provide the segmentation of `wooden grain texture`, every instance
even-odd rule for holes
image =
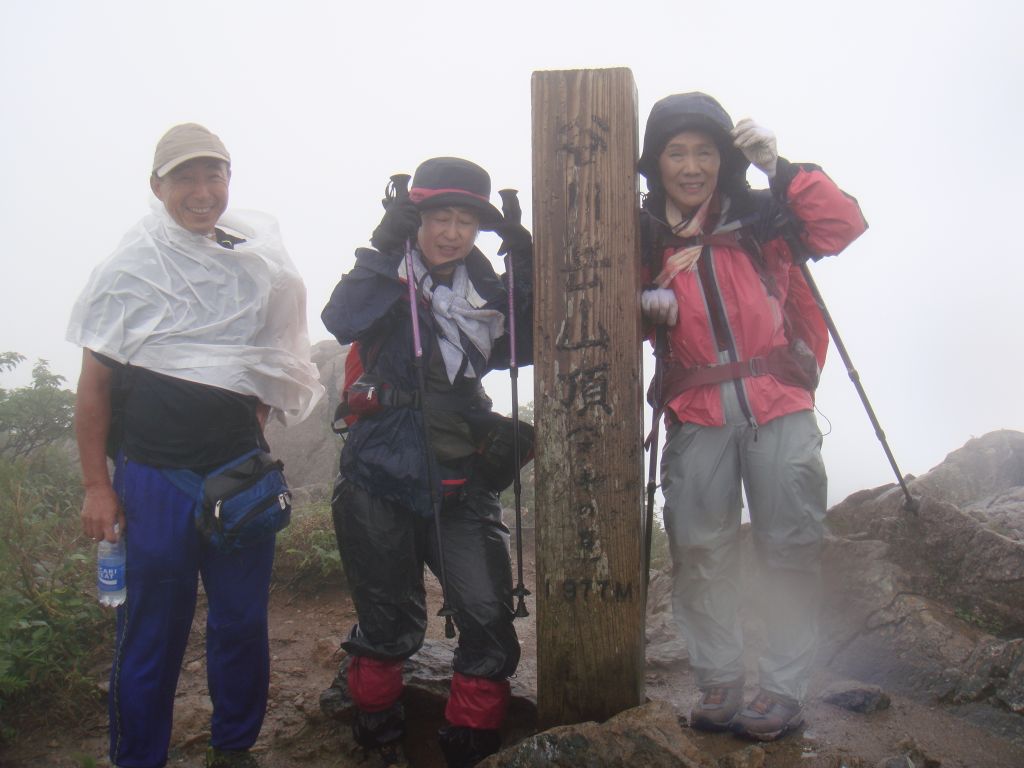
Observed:
[[[643,702],[643,502],[641,330],[639,308],[639,268],[636,87],[629,69],[534,72],[532,82],[533,195],[535,271],[535,414],[538,433],[536,468],[538,699],[541,721],[547,725],[604,719]]]

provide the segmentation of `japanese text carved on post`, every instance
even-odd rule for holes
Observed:
[[[636,163],[637,151],[636,89],[628,69],[537,72],[533,76],[533,196],[535,251],[535,413],[538,427],[536,478],[538,651],[538,703],[542,720],[549,723],[601,720],[643,701],[642,415]]]

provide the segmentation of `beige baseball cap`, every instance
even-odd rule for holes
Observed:
[[[195,158],[208,157],[218,159],[230,164],[230,156],[222,141],[205,127],[195,123],[187,123],[174,126],[168,130],[158,142],[154,157],[153,172],[156,177],[161,178],[179,165]]]

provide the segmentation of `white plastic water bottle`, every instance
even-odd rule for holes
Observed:
[[[116,607],[124,603],[126,596],[125,571],[126,553],[124,537],[120,536],[116,544],[105,540],[100,541],[97,548],[97,586],[100,605]]]

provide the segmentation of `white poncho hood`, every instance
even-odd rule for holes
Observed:
[[[159,201],[155,201],[151,212],[129,231],[113,254],[95,269],[72,311],[66,339],[116,360],[173,377],[251,395],[275,409],[284,423],[295,423],[307,417],[323,393],[316,367],[311,363],[306,318],[306,288],[284,248],[275,219],[257,211],[228,211],[217,225],[246,238],[231,251],[176,224]]]

